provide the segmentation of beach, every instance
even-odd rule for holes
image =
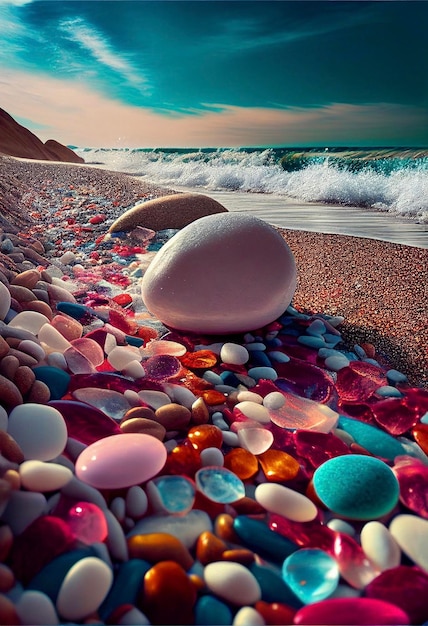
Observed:
[[[278,228],[295,256],[298,272],[298,284],[293,303],[299,309],[313,313],[326,313],[345,317],[343,332],[351,348],[354,343],[373,343],[380,357],[408,376],[412,384],[426,387],[428,383],[428,330],[427,315],[428,285],[426,279],[428,268],[428,255],[425,249],[370,239]],[[123,212],[141,201],[175,193],[172,189],[159,186],[137,177],[92,167],[63,164],[49,164],[24,160],[6,159],[1,165],[4,176],[9,173],[19,181],[21,191],[11,195],[5,214],[9,211],[11,223],[21,225],[34,198],[40,206],[42,222],[38,224],[39,218],[33,218],[33,231],[45,237],[45,222],[47,218],[56,226],[62,224],[67,210],[61,197],[70,186],[94,197],[95,201],[104,200],[103,211],[109,220],[114,220]],[[59,248],[49,251],[53,258],[58,257],[72,245],[74,233],[65,228]],[[104,222],[99,225],[91,225],[87,235],[98,237],[107,231]],[[20,204],[19,193],[25,192],[24,203]],[[46,190],[40,189],[41,180],[45,183]]]
[[[427,427],[428,396],[427,249],[373,239],[274,227],[292,251],[297,269],[297,285],[291,304],[279,318],[250,332],[209,336],[166,327],[146,309],[141,292],[142,277],[175,231],[146,229],[141,222],[126,232],[108,232],[115,220],[137,205],[178,192],[132,175],[89,166],[0,157],[0,555],[0,623],[22,626],[33,623],[140,624],[350,624],[422,624],[428,620],[425,598],[428,592]],[[165,225],[169,218],[160,207],[159,222]],[[277,246],[284,242],[269,228]]]

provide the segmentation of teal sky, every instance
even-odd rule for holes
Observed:
[[[428,2],[377,1],[256,1],[92,0],[0,0],[0,106],[44,140],[51,138],[77,146],[263,146],[270,145],[317,146],[340,145],[367,146],[428,146]]]

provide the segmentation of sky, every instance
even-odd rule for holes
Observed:
[[[77,147],[347,146],[428,146],[428,1],[408,1],[254,0],[0,0],[0,106],[44,141],[50,138]]]

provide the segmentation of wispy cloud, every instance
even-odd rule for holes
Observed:
[[[122,54],[117,53],[107,39],[102,35],[100,31],[89,25],[81,18],[64,19],[58,26],[68,39],[78,44],[83,50],[87,52],[102,66],[116,73],[131,86],[149,95],[151,90],[147,78]]]

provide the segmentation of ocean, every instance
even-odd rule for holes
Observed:
[[[189,190],[210,195],[230,210],[251,212],[275,225],[296,229],[368,237],[428,248],[428,149],[392,148],[355,149],[349,148],[224,148],[182,149],[88,148],[72,147],[87,163],[144,178],[157,184],[179,190]]]

